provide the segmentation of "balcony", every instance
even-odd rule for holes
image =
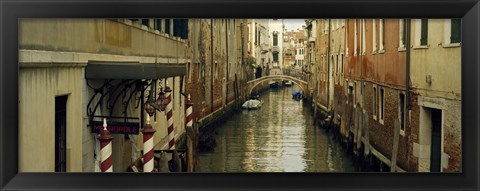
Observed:
[[[278,53],[279,51],[279,47],[277,46],[273,46],[272,49],[273,54],[274,53]]]
[[[269,45],[265,43],[263,43],[260,45],[260,49],[262,53],[265,53],[269,51]]]

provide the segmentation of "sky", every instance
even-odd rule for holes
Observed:
[[[304,19],[285,19],[284,21],[285,29],[286,27],[287,31],[291,31],[292,30],[296,31],[296,29],[301,28],[303,24],[304,26],[305,24]]]

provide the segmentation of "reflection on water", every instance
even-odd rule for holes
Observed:
[[[299,88],[294,86],[275,91],[271,90],[261,95],[260,99],[264,101],[262,108],[258,110],[244,110],[236,114],[226,122],[216,127],[217,135],[215,135],[217,145],[213,152],[199,154],[197,172],[350,172],[354,169],[351,161],[342,150],[341,146],[333,140],[331,136],[323,130],[313,125],[313,116],[310,108],[303,105],[301,101],[292,100],[291,91]]]

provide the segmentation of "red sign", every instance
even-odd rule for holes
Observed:
[[[115,134],[139,134],[140,124],[138,123],[133,123],[115,122],[107,122],[107,129],[110,133]],[[91,121],[90,124],[92,133],[93,132],[99,134],[104,127],[103,126],[103,122],[101,121]]]

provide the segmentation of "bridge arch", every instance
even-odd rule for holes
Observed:
[[[252,80],[247,82],[247,89],[248,95],[251,95],[252,92],[255,87],[262,83],[266,81],[275,80],[289,80],[296,84],[301,88],[305,95],[308,89],[308,85],[307,82],[291,76],[285,75],[268,75],[270,76],[266,76]]]

